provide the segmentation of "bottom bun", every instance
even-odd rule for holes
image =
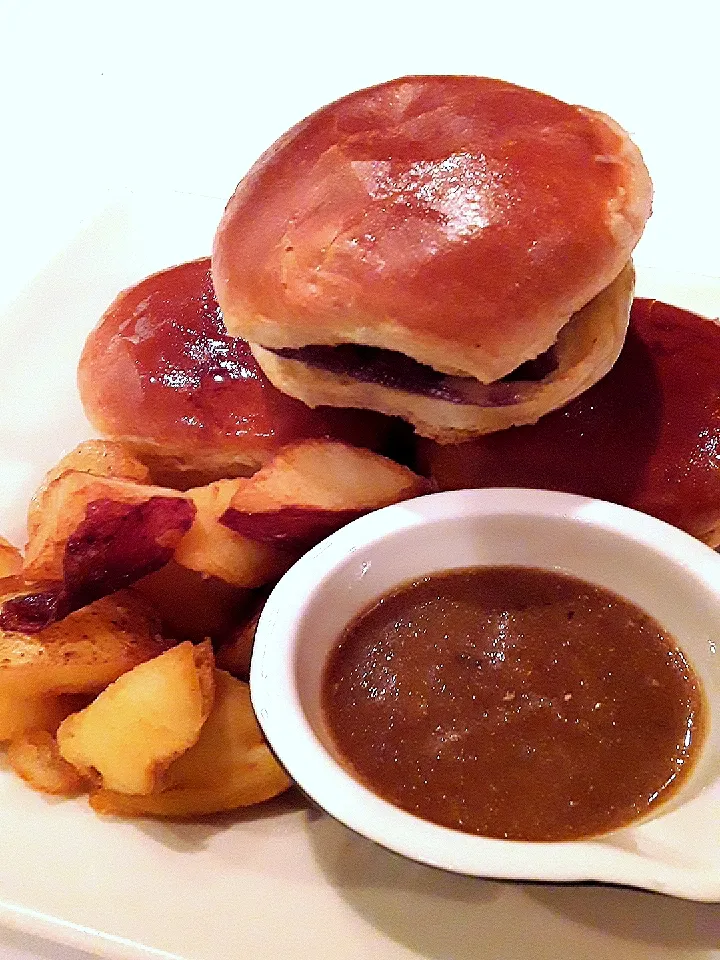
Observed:
[[[296,357],[283,356],[256,344],[251,345],[254,356],[271,383],[280,390],[312,407],[321,406],[362,408],[400,417],[413,424],[418,434],[443,443],[453,443],[516,426],[535,423],[541,416],[568,403],[603,377],[613,366],[622,348],[627,327],[634,286],[634,269],[629,262],[615,280],[583,308],[575,314],[560,332],[554,347],[556,365],[552,372],[539,380],[506,379],[486,386],[464,378],[444,378],[451,384],[470,384],[471,401],[449,400],[378,382],[368,382],[342,372],[334,372]]]

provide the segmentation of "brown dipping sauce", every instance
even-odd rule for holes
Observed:
[[[704,707],[700,683],[674,641],[650,615],[613,593],[571,577],[535,568],[490,567],[446,572],[408,583],[375,603],[348,626],[327,662],[323,683],[323,709],[337,747],[352,772],[374,792],[399,807],[429,821],[472,834],[516,840],[557,841],[592,836],[627,825],[670,797],[688,773],[703,737]]]

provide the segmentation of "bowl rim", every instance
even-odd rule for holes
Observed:
[[[440,521],[508,515],[558,520],[598,527],[669,558],[720,599],[720,556],[708,547],[671,525],[623,506],[571,494],[520,488],[486,488],[434,493],[380,509],[351,522],[310,550],[284,575],[270,595],[259,621],[250,671],[251,699],[259,722],[273,750],[301,789],[329,814],[359,834],[410,859],[465,875],[560,882],[593,880],[637,886],[698,900],[720,901],[720,876],[707,876],[685,863],[659,863],[637,852],[631,835],[642,829],[642,821],[591,839],[548,842],[506,840],[470,835],[425,821],[390,804],[351,777],[328,753],[306,717],[297,688],[293,654],[304,616],[316,593],[355,551],[421,525]],[[586,856],[577,856],[580,845]]]

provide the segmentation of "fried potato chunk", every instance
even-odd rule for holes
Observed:
[[[428,481],[398,463],[364,448],[357,448],[341,442],[325,440],[311,440],[285,446],[269,464],[240,486],[232,505],[250,511],[264,511],[271,507],[305,505],[331,509],[374,509],[379,504],[388,504],[429,491]]]
[[[165,559],[172,557],[183,567],[221,580],[234,587],[252,588],[279,577],[292,562],[282,551],[251,539],[240,538],[218,522],[242,480],[223,480],[183,493],[169,489],[109,478],[100,478],[69,469],[49,483],[44,494],[43,509],[30,533],[25,555],[23,574],[28,581],[47,581],[62,582],[66,574],[67,546],[90,519],[88,512],[94,505],[103,503],[142,504],[170,497],[192,504],[194,516],[188,530],[183,528]],[[123,557],[122,544],[108,544],[116,556]]]
[[[104,788],[91,793],[90,804],[98,813],[132,817],[141,816],[186,818],[232,810],[262,802],[280,794],[290,786],[290,779],[274,758],[264,741],[252,709],[248,685],[221,670],[215,670],[215,703],[196,744],[174,762],[167,771],[164,789],[149,795],[130,796]]]
[[[62,580],[33,586],[29,593],[3,602],[0,612],[0,629],[37,632],[62,619],[70,613],[131,584],[169,562],[176,545],[192,524],[196,509],[191,501],[183,498],[161,496],[151,498],[140,503],[124,503],[108,499],[91,501],[87,506],[85,518],[69,536],[64,549]]]
[[[251,658],[257,626],[263,609],[270,591],[266,589],[258,592],[251,603],[239,618],[234,628],[218,646],[215,652],[215,661],[218,668],[226,671],[237,677],[245,679],[249,676]]]
[[[38,515],[38,523],[30,532],[24,558],[23,575],[27,581],[62,581],[64,574],[64,561],[66,546],[69,539],[86,518],[89,504],[100,501],[130,504],[141,504],[156,497],[161,498],[173,497],[186,498],[181,493],[165,488],[138,484],[132,481],[95,477],[77,470],[67,470],[48,484],[43,499],[43,509]]]
[[[219,523],[220,518],[226,511],[232,499],[248,480],[244,479],[218,481],[186,492],[196,506],[195,520],[189,532],[182,538],[175,551],[174,560],[185,567],[219,579],[236,587],[253,588],[279,577],[287,569],[294,559],[268,545],[238,536]]]
[[[212,648],[208,641],[195,647],[189,642],[184,642],[154,659],[134,668],[106,688],[88,707],[65,720],[58,729],[57,740],[61,755],[84,775],[98,777],[105,788],[127,794],[147,794],[160,786],[162,776],[171,762],[195,744],[211,709],[214,697],[214,670]]]
[[[30,634],[14,631],[0,631],[0,697],[36,697],[46,694],[75,693],[97,693],[121,675],[141,663],[158,656],[171,645],[159,635],[159,622],[146,602],[127,591],[119,591],[73,613],[63,620],[37,633]]]
[[[192,570],[180,565],[173,559],[164,566],[133,584],[131,590],[138,593],[149,602],[160,617],[166,634],[180,640],[199,642],[209,637],[214,640],[226,637],[234,629],[252,593],[244,589],[235,587],[221,579]]]
[[[263,543],[298,551],[307,549],[340,527],[367,512],[429,492],[430,483],[407,468],[368,450],[333,441],[315,440],[286,446],[268,465],[238,487],[220,522],[244,537]]]
[[[55,736],[46,729],[34,729],[26,732],[15,739],[8,745],[7,756],[11,768],[34,789],[51,795],[72,796],[87,791],[88,783],[78,770],[61,756]]]
[[[316,440],[290,445],[282,449],[271,462],[252,477],[221,481],[187,491],[196,508],[195,522],[176,548],[174,558],[177,563],[239,587],[256,588],[278,579],[304,551],[344,524],[368,511],[430,491],[428,482],[408,469],[371,451],[328,440]]]
[[[28,529],[31,538],[41,523],[44,513],[47,508],[46,497],[48,490],[61,475],[68,471],[75,471],[99,478],[108,478],[142,484],[150,484],[150,470],[131,451],[128,446],[118,441],[95,439],[81,443],[64,457],[46,474],[29,504],[27,522]]]
[[[87,705],[87,698],[80,695],[53,695],[49,694],[31,695],[7,689],[0,691],[0,741],[8,741],[18,737],[31,730],[39,729],[54,732],[65,717]]]
[[[21,571],[23,564],[21,552],[4,538],[0,536],[0,579],[16,576]]]

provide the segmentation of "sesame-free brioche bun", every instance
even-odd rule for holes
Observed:
[[[275,389],[260,369],[245,341],[227,335],[212,287],[209,257],[162,270],[125,290],[114,300],[86,341],[78,369],[80,394],[86,415],[93,426],[105,436],[122,442],[150,467],[154,480],[183,488],[225,477],[250,475],[266,463],[287,443],[313,438],[327,437],[382,450],[389,441],[391,423],[385,417],[368,411],[321,408],[314,410]]]
[[[576,382],[554,347],[563,328],[622,273],[650,215],[651,183],[640,153],[624,131],[609,117],[503,81],[474,77],[407,77],[351,94],[316,112],[283,135],[255,164],[232,196],[215,236],[212,277],[228,330],[250,342],[261,366],[276,386],[312,405],[365,406],[402,415],[424,434],[448,441],[536,419],[607,372],[623,342],[618,330],[627,320],[629,272],[593,312],[596,324]],[[544,399],[514,412],[488,416],[487,400],[455,399],[431,409],[425,393],[410,401],[396,381],[379,391],[367,386],[387,381],[375,369],[393,363],[387,351],[415,361],[414,373],[425,377],[424,370],[481,384],[497,384],[528,362],[550,352],[538,381],[563,380],[562,388],[541,391]],[[357,345],[363,349],[340,364],[308,348]],[[606,335],[613,342],[592,353]],[[575,328],[588,332],[582,319]]]

